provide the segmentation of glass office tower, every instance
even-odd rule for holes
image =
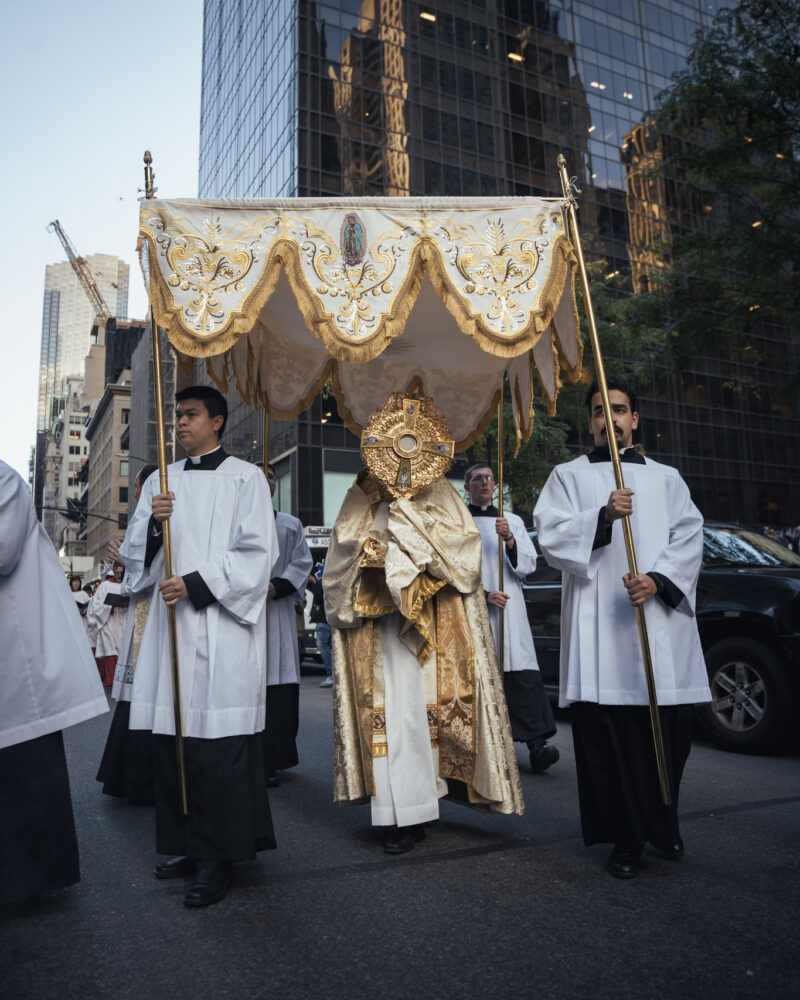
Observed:
[[[40,358],[37,431],[47,430],[65,405],[66,379],[70,376],[83,376],[85,358],[89,351],[95,310],[70,262],[65,261],[46,266]],[[129,265],[114,256],[103,254],[91,254],[85,259],[113,317],[123,318],[127,315],[129,276]]]
[[[401,0],[341,0],[329,3],[281,0],[207,0],[205,7],[200,169],[200,196],[253,197],[370,195],[429,196],[560,195],[555,159],[563,152],[580,185],[582,235],[591,238],[591,253],[636,284],[643,262],[641,249],[656,226],[669,224],[669,205],[642,180],[642,167],[656,154],[643,119],[672,72],[681,67],[697,27],[710,23],[717,5],[707,0],[595,0],[439,0],[430,3]],[[681,469],[706,517],[788,523],[799,511],[797,394],[778,393],[792,346],[784,331],[760,329],[755,337],[759,363],[703,358],[680,378],[664,375],[642,390],[642,438],[649,454]],[[340,483],[361,463],[352,451],[358,443],[343,427],[332,398],[319,398],[307,414],[290,424],[272,423],[271,453],[278,460],[283,506],[308,523],[329,523]],[[228,445],[243,455],[260,453],[262,420],[232,395]],[[758,392],[738,396],[730,387],[755,375]]]

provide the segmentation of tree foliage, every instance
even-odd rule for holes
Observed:
[[[672,86],[660,95],[653,113],[661,160],[652,168],[667,194],[671,233],[657,248],[667,265],[656,277],[657,295],[645,296],[641,304],[661,313],[661,324],[672,333],[676,361],[680,364],[713,347],[722,346],[734,355],[746,349],[768,322],[796,329],[800,290],[797,271],[800,263],[800,5],[794,0],[741,0],[734,9],[720,11],[711,27],[698,33],[685,69],[674,76]]]
[[[611,273],[604,259],[589,263],[590,290],[607,373],[622,374],[642,389],[659,367],[683,371],[700,355],[713,353],[752,365],[754,377],[769,342],[782,337],[787,388],[797,381],[797,316],[800,309],[800,5],[796,0],[741,0],[734,8],[720,12],[711,27],[698,32],[684,70],[676,74],[648,116],[652,124],[653,156],[649,167],[652,192],[658,192],[659,218],[666,220],[666,235],[648,248],[650,260],[659,262],[649,275],[649,291],[627,294],[624,276]],[[592,369],[591,349],[585,345],[586,378],[582,384],[562,386],[555,418],[538,411],[531,440],[521,448],[518,459],[505,465],[509,496],[523,513],[531,509],[552,465],[573,456],[567,444],[577,441],[576,428],[586,427],[584,397]],[[467,457],[495,463],[497,451],[495,423]],[[508,404],[505,420],[506,455],[513,454],[514,433]],[[584,306],[579,292],[582,332],[587,330]],[[585,241],[584,254],[591,260],[591,241]],[[770,337],[760,337],[773,324]]]

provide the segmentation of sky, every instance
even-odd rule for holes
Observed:
[[[4,52],[0,65],[0,85],[4,96],[0,185],[5,205],[0,250],[0,273],[4,287],[0,312],[0,362],[9,421],[0,435],[0,457],[27,479],[30,448],[35,441],[44,275],[46,265],[67,259],[57,236],[45,230],[49,222],[57,218],[79,254],[104,253],[116,255],[130,264],[129,319],[145,318],[148,304],[135,250],[144,149],[151,150],[159,197],[195,197],[197,193],[203,0],[183,0],[98,2],[94,0],[30,0],[25,4],[8,4],[3,14]]]

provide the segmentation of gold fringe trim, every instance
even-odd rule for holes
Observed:
[[[571,249],[570,272],[570,279],[564,290],[569,292],[577,340],[577,361],[573,366],[568,362],[564,346],[565,342],[560,333],[554,317],[551,324],[553,332],[554,347],[557,342],[558,350],[556,356],[560,355],[562,362],[562,366],[565,370],[570,381],[574,383],[580,381],[583,369],[582,363],[583,351],[583,343],[580,333],[580,323],[575,292],[575,287],[577,259]],[[555,398],[552,402],[553,412],[549,415],[554,415],[555,409]],[[557,397],[558,384],[555,391]]]
[[[425,271],[429,273],[433,286],[462,331],[473,338],[482,351],[497,357],[516,357],[534,346],[543,332],[550,324],[572,270],[574,255],[565,232],[556,236],[552,250],[552,263],[540,296],[541,308],[533,314],[527,326],[512,337],[498,338],[478,315],[473,312],[448,277],[438,245],[428,236],[421,237],[410,253],[407,272],[394,298],[395,310],[385,315],[372,336],[355,345],[343,343],[335,325],[307,284],[302,271],[299,245],[286,238],[279,238],[271,246],[252,289],[212,336],[202,337],[187,329],[181,320],[181,310],[175,307],[169,288],[157,266],[144,267],[144,255],[157,264],[156,234],[143,227],[140,234],[143,244],[140,254],[144,273],[150,272],[148,289],[158,325],[165,329],[172,344],[184,354],[204,358],[226,353],[240,336],[252,330],[260,313],[273,294],[283,268],[299,310],[310,332],[323,342],[330,355],[341,362],[362,363],[374,359],[400,334],[415,303]]]

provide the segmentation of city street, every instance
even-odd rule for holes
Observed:
[[[279,848],[235,870],[235,887],[221,903],[199,912],[183,907],[184,882],[156,882],[152,810],[105,797],[94,778],[111,715],[72,728],[65,734],[82,862],[81,884],[0,916],[0,996],[5,1000],[154,998],[158,1000],[293,1000],[297,998],[564,998],[788,998],[800,994],[800,966],[796,938],[800,874],[800,753],[775,758],[736,756],[696,743],[682,786],[682,828],[687,855],[677,864],[647,851],[640,877],[625,882],[605,872],[606,847],[586,849],[581,841],[569,721],[562,713],[555,741],[563,757],[550,773],[532,776],[519,752],[527,811],[523,818],[480,815],[444,802],[441,819],[414,852],[397,858],[384,855],[380,836],[371,830],[368,807],[340,808],[331,803],[332,692],[318,687],[319,674],[306,673],[301,690],[300,765],[270,795]]]

